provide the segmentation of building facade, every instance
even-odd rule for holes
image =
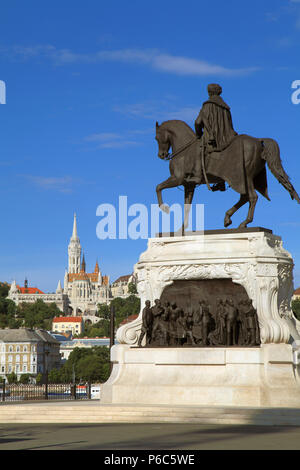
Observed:
[[[24,302],[27,303],[33,303],[37,301],[37,300],[41,300],[48,304],[55,303],[59,309],[63,312],[67,312],[68,308],[68,298],[64,293],[61,287],[60,280],[57,287],[56,293],[45,293],[36,287],[29,287],[27,279],[25,279],[24,287],[18,286],[14,280],[12,283],[8,294],[8,298],[13,301],[18,305]]]
[[[82,249],[77,232],[77,222],[75,213],[73,224],[73,230],[68,249],[68,271],[65,272],[63,293],[68,297],[69,310],[74,316],[81,315],[94,315],[98,309],[98,304],[105,303],[109,303],[111,295],[110,292],[109,276],[102,275],[97,260],[95,266],[94,271],[90,273],[86,272],[86,264],[84,255],[82,255]]]
[[[59,368],[61,363],[60,349],[60,343],[44,330],[33,330],[26,328],[18,329],[6,329],[0,330],[0,377],[6,379],[8,374],[15,373],[19,379],[22,374],[29,374],[34,377],[38,374],[44,374],[54,368]]]
[[[74,317],[72,316],[63,316],[59,317],[54,317],[52,321],[52,332],[55,333],[59,333],[64,334],[68,332],[71,332],[73,337],[75,335],[80,335],[84,330],[84,324],[83,317],[81,316]]]
[[[125,275],[121,276],[111,284],[111,295],[113,298],[118,297],[125,298],[129,296],[130,294],[129,289],[129,285],[132,284],[136,285],[136,280],[134,274],[129,274],[131,275]]]

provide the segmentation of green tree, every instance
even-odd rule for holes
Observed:
[[[41,384],[43,383],[43,375],[40,373],[38,373],[36,377],[36,384],[40,385]]]
[[[128,284],[128,293],[133,294],[137,294],[137,291],[136,284],[132,282]]]
[[[292,301],[292,310],[295,316],[299,321],[300,319],[300,299],[297,299]]]
[[[109,320],[110,318],[110,307],[106,304],[98,304],[98,308],[97,315],[99,318]]]
[[[44,329],[47,330],[51,330],[52,320],[54,317],[62,314],[55,303],[47,304],[40,299],[33,303],[21,303],[16,310],[16,317],[19,322],[23,321],[25,327],[33,329],[34,328]]]
[[[24,384],[28,384],[30,380],[30,374],[22,374],[19,379],[19,383]]]
[[[12,372],[13,373],[7,374],[7,380],[9,384],[14,384],[18,382],[18,381],[16,373]]]
[[[115,310],[115,327],[117,328],[121,322],[127,318],[132,315],[138,315],[140,310],[140,298],[134,295],[130,295],[130,296],[126,298],[122,298],[118,297],[113,299],[111,303]]]
[[[53,369],[49,372],[48,377],[48,382],[51,383],[60,383],[61,381],[61,374],[59,369]]]
[[[7,283],[0,282],[0,297],[2,298],[6,298],[8,295],[10,287]]]
[[[75,374],[75,379],[77,383],[81,380],[86,381],[103,382],[108,379],[110,372],[110,353],[109,348],[102,346],[96,346],[91,348],[74,348],[65,364],[63,366],[59,371],[59,376],[57,376],[61,382],[66,383],[71,382],[73,377],[73,371]],[[52,382],[52,375],[51,380]]]

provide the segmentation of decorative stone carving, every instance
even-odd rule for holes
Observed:
[[[180,280],[229,279],[243,287],[257,312],[261,343],[287,343],[291,341],[292,330],[286,318],[293,321],[290,304],[291,293],[293,289],[292,273],[293,263],[291,255],[283,248],[281,238],[265,231],[234,233],[221,231],[212,234],[204,235],[187,235],[183,237],[170,237],[149,239],[147,249],[141,256],[135,267],[135,274],[137,278],[137,288],[141,301],[142,309],[147,299],[153,304],[155,299],[159,299],[165,288]],[[117,333],[117,340],[121,343],[132,345],[137,345],[142,325],[142,310],[139,317],[134,321],[121,327]]]

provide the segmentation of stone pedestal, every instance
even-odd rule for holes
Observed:
[[[268,231],[259,228],[239,231],[216,231],[202,235],[188,234],[183,237],[161,237],[149,239],[147,249],[134,267],[138,282],[137,286],[142,310],[147,299],[152,303],[177,281],[229,280],[242,287],[256,309],[260,332],[261,347],[211,347],[161,348],[137,347],[142,323],[142,311],[136,320],[120,328],[117,333],[118,344],[112,348],[111,359],[114,365],[111,376],[103,387],[101,402],[108,403],[178,404],[245,406],[300,406],[300,391],[299,368],[297,364],[297,343],[300,339],[297,329],[297,323],[292,313],[290,305],[293,288],[293,261],[291,256],[283,247],[281,239]]]

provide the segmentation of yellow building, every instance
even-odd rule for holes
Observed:
[[[52,322],[52,331],[55,333],[66,333],[67,331],[71,331],[73,336],[76,335],[80,335],[84,330],[84,324],[83,317],[79,316],[74,316],[76,317],[71,316],[65,317],[67,316],[62,316],[60,317],[54,317],[53,321]]]

